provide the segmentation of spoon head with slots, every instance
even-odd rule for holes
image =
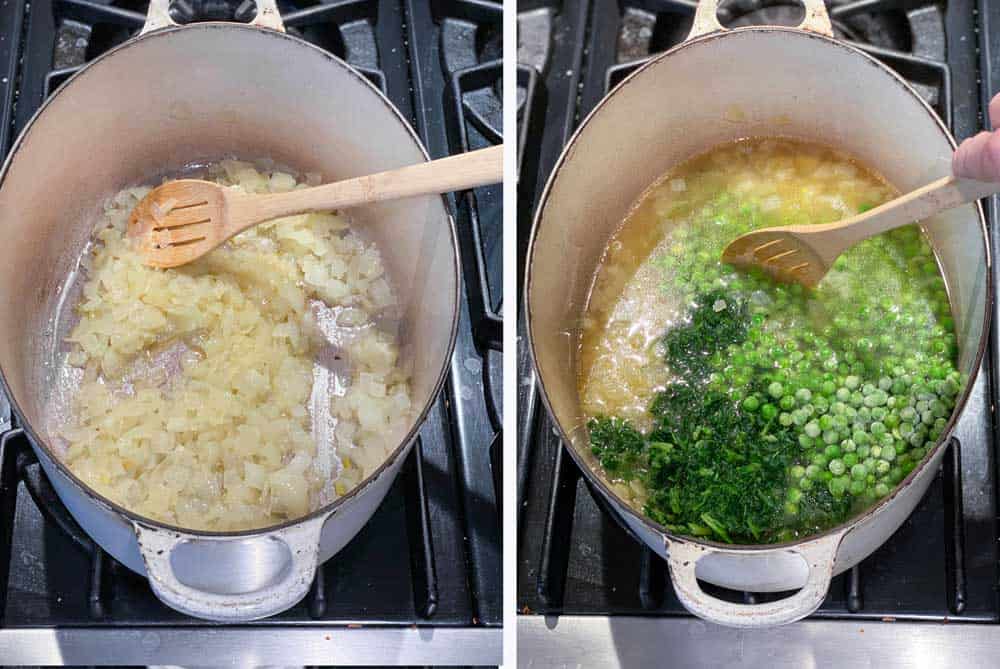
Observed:
[[[127,232],[148,265],[163,268],[173,267],[187,263],[210,251],[224,240],[221,234],[226,202],[224,188],[212,182],[192,179],[170,181],[154,189],[136,205],[129,218]]]
[[[835,257],[827,260],[822,253],[810,244],[809,226],[786,226],[757,230],[743,235],[730,242],[723,252],[722,261],[744,270],[756,267],[775,280],[784,283],[798,283],[808,287],[815,287],[829,270]]]

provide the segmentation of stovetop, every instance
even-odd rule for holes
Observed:
[[[721,644],[715,657],[738,657],[751,636],[733,635],[691,619],[674,594],[663,560],[631,535],[591,493],[585,478],[566,452],[539,398],[526,346],[522,319],[519,329],[518,374],[518,493],[519,499],[518,602],[521,658],[567,661],[583,657],[643,657],[634,648],[622,649],[625,638],[658,652],[671,641],[684,644],[695,633]],[[858,622],[905,620],[998,623],[995,439],[995,345],[939,473],[919,507],[888,542],[858,566],[833,580],[827,599],[812,619]],[[612,87],[652,56],[682,41],[690,28],[696,2],[684,0],[543,0],[522,4],[518,16],[518,105],[520,175],[518,212],[519,268],[523,277],[524,257],[535,205],[559,153],[581,120]],[[997,3],[965,1],[827,0],[836,35],[871,54],[905,77],[962,139],[981,129],[989,90],[999,91],[1000,33],[987,31],[987,25],[1000,26]],[[803,14],[795,1],[734,0],[725,4],[719,18],[728,26],[762,23],[796,24]],[[753,593],[728,593],[734,601],[757,601]],[[645,630],[645,637],[631,634],[627,629]],[[996,202],[987,213],[996,221]],[[543,650],[560,644],[563,652]]]
[[[53,492],[16,421],[0,445],[0,659],[20,651],[22,662],[43,664],[57,655],[67,662],[176,663],[250,659],[285,664],[366,661],[432,664],[449,661],[498,664],[501,616],[500,467],[502,374],[501,363],[502,293],[502,187],[492,185],[453,197],[464,276],[459,333],[448,381],[421,430],[418,443],[382,506],[358,537],[320,569],[307,599],[287,612],[249,626],[220,626],[189,618],[159,603],[146,582],[103,552],[77,526]],[[500,61],[502,4],[479,0],[282,0],[278,3],[287,31],[329,50],[362,72],[389,97],[414,126],[433,158],[501,143]],[[145,0],[0,0],[0,155],[4,155],[45,97],[88,61],[137,33],[144,21]],[[180,0],[173,4],[175,19],[251,19],[246,3]],[[0,397],[0,428],[11,428],[10,410]],[[202,636],[183,637],[183,629]]]

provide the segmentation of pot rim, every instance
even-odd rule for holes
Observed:
[[[0,366],[0,387],[9,399],[13,414],[31,442],[41,448],[58,469],[90,499],[105,508],[125,517],[128,521],[185,535],[193,538],[242,539],[264,535],[335,513],[341,506],[361,494],[402,457],[416,439],[447,378],[458,332],[461,289],[460,259],[456,227],[446,195],[441,195],[450,235],[454,261],[451,268],[455,287],[453,298],[452,322],[445,359],[428,399],[410,429],[394,450],[383,460],[382,464],[344,495],[306,515],[265,527],[235,531],[206,531],[180,527],[142,516],[96,492],[74,474],[37,434],[25,417],[7,381],[5,372]],[[37,120],[54,100],[78,80],[85,86],[84,79],[94,66],[151,40],[165,38],[182,31],[205,30],[234,30],[253,31],[267,38],[290,41],[297,49],[305,47],[318,53],[334,66],[343,68],[370,89],[406,130],[426,161],[431,159],[429,153],[410,123],[389,99],[366,77],[337,56],[293,35],[242,23],[212,21],[167,27],[138,35],[100,55],[71,76],[44,100],[14,141],[7,157],[0,168],[0,190],[2,188],[15,157],[33,129]]]
[[[590,482],[622,513],[627,514],[664,539],[676,542],[699,544],[723,552],[746,554],[787,550],[805,542],[835,534],[844,534],[884,509],[911,484],[950,439],[953,431],[967,404],[979,375],[989,340],[995,290],[988,234],[981,202],[973,203],[977,214],[986,263],[986,293],[984,303],[985,313],[974,368],[938,441],[913,470],[885,497],[864,511],[830,528],[791,541],[769,544],[728,544],[674,533],[626,503],[584,459],[555,415],[539,369],[533,332],[530,296],[537,236],[553,185],[563,165],[572,153],[583,131],[611,98],[642,73],[672,55],[691,46],[745,33],[789,33],[810,38],[858,56],[890,76],[924,109],[954,149],[958,147],[950,131],[934,110],[902,77],[865,52],[838,39],[795,27],[781,26],[748,26],[709,33],[685,41],[646,62],[607,93],[581,122],[567,142],[548,177],[533,218],[526,259],[523,299],[525,306],[526,332],[529,354],[536,373],[539,394],[565,448]]]

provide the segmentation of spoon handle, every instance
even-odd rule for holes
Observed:
[[[806,226],[798,226],[811,233],[826,233],[837,238],[839,248],[833,249],[833,259],[845,249],[863,240],[893,229],[922,220],[941,212],[1000,192],[1000,182],[985,182],[948,175],[861,214],[832,223]]]
[[[229,235],[237,233],[259,222],[283,216],[336,209],[413,196],[457,191],[502,181],[503,144],[445,158],[388,171],[309,188],[274,194],[238,196],[230,201]]]

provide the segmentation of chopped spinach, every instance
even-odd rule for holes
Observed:
[[[696,298],[688,323],[668,331],[663,339],[668,363],[673,371],[689,382],[700,380],[708,371],[710,356],[732,344],[742,342],[746,337],[749,320],[746,302],[717,289],[701,295]]]
[[[746,410],[728,394],[708,387],[704,380],[710,355],[746,339],[750,322],[745,302],[716,290],[696,299],[688,322],[669,331],[664,337],[667,361],[680,378],[655,396],[648,409],[655,423],[648,435],[643,435],[625,420],[603,417],[589,421],[592,450],[610,476],[624,480],[639,477],[650,493],[645,513],[673,531],[727,542],[756,543],[781,540],[780,530],[787,526],[785,507],[787,472],[798,452],[795,430],[779,424],[772,412]],[[802,500],[805,516],[835,515],[843,504],[822,487]],[[746,394],[767,394],[763,381],[752,383]]]
[[[592,450],[604,469],[609,475],[625,480],[631,480],[636,474],[636,467],[640,466],[646,449],[646,444],[644,436],[626,421],[615,417],[611,418],[602,417],[597,419],[591,419],[588,424],[593,446]]]

